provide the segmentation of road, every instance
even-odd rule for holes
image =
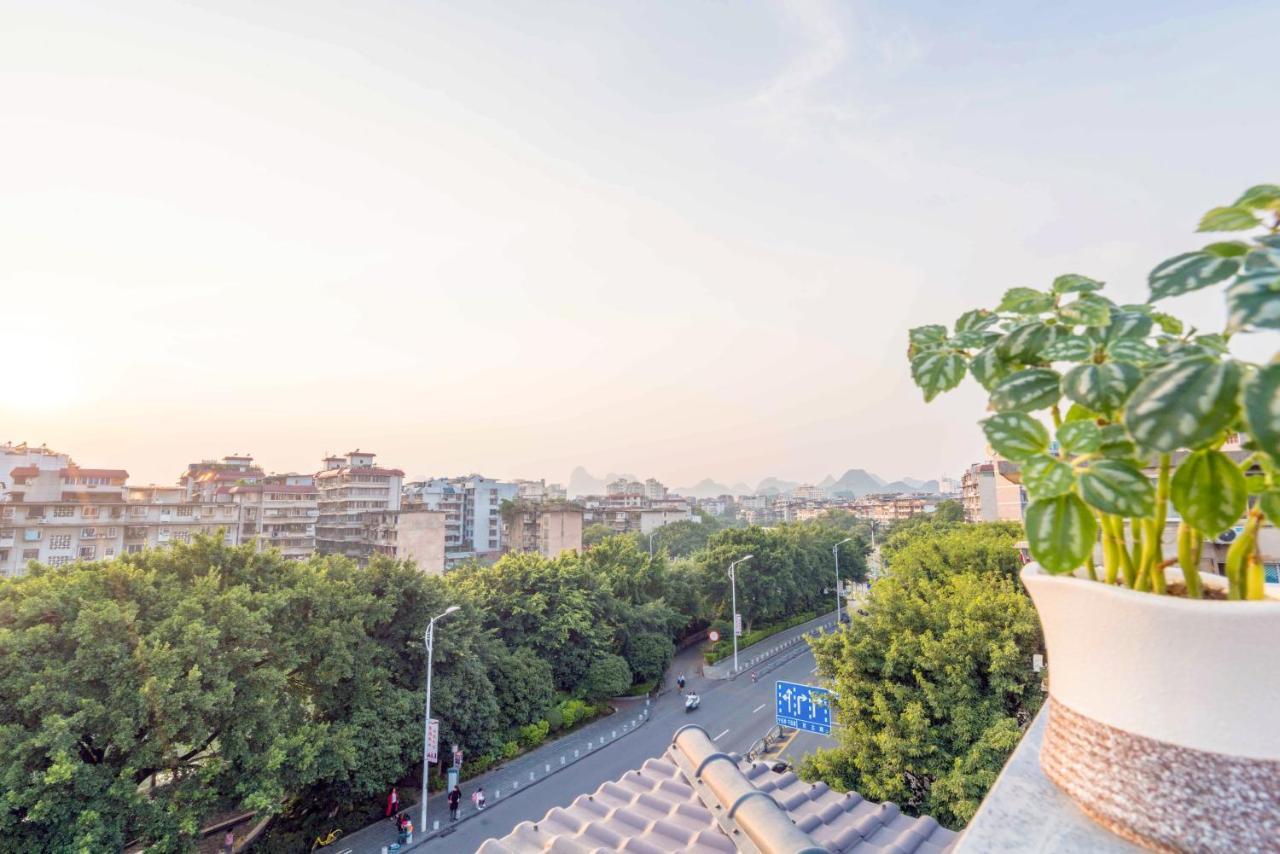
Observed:
[[[745,677],[732,681],[710,680],[694,675],[699,652],[689,649],[672,665],[669,689],[654,702],[650,722],[544,782],[491,804],[482,814],[459,824],[453,833],[432,840],[413,849],[414,853],[451,854],[474,851],[486,839],[507,834],[520,821],[539,819],[555,806],[567,807],[577,796],[592,792],[602,783],[619,779],[628,770],[641,767],[646,759],[660,756],[668,746],[673,732],[685,723],[700,723],[724,751],[743,753],[774,724],[774,681],[782,680],[812,684],[815,679],[813,654],[807,651],[753,683]],[[836,743],[830,737],[800,732],[782,755],[794,761],[806,753]],[[673,683],[682,666],[692,688],[702,696],[701,706],[696,712],[685,713],[682,698]]]

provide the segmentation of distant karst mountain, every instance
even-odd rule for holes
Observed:
[[[828,495],[849,495],[857,497],[884,490],[885,483],[881,478],[862,469],[849,469],[837,480],[827,487]]]
[[[591,475],[583,466],[578,466],[571,473],[567,490],[569,497],[577,497],[587,495],[602,495],[606,493],[607,483],[620,479],[632,481],[637,479],[634,475],[627,473],[618,473],[610,472],[602,480]]]
[[[791,492],[801,484],[793,481],[782,480],[774,477],[768,477],[761,481],[756,487],[755,494],[762,495],[771,495],[786,494]]]
[[[676,495],[701,499],[706,498],[714,498],[725,494],[736,495],[749,493],[749,487],[741,483],[728,486],[707,478],[690,487],[682,487],[672,490]]]
[[[865,469],[849,469],[838,479],[829,475],[816,485],[832,497],[861,497],[868,494],[938,492],[938,481],[903,478],[890,482]],[[801,483],[768,476],[753,489],[741,482],[727,485],[707,477],[692,486],[679,487],[671,490],[674,494],[696,499],[713,498],[726,494],[735,496],[751,494],[764,495],[787,495],[793,493]],[[584,468],[580,466],[573,470],[569,480],[568,492],[571,497],[605,494],[607,483],[617,479],[635,480],[634,475],[609,473],[604,479],[594,477]]]

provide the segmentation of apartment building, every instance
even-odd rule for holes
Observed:
[[[189,543],[198,535],[220,536],[228,545],[239,543],[238,508],[232,500],[229,487],[219,494],[218,500],[204,501],[192,500],[187,485],[180,484],[175,486],[154,485],[126,487],[126,510],[121,553],[130,554],[175,543]]]
[[[304,559],[316,552],[316,527],[319,516],[319,491],[313,475],[284,474],[264,477],[261,482],[234,486],[230,490],[231,501],[235,505],[238,530],[238,543],[256,543],[260,551],[275,547],[283,556],[293,559]]]
[[[923,496],[892,494],[883,494],[881,495],[868,495],[856,500],[849,505],[849,509],[857,517],[884,523],[890,523],[928,512],[933,505],[933,501]]]
[[[972,465],[961,477],[961,499],[964,509],[966,521],[974,522],[1007,520],[1021,522],[1028,499],[1020,480],[1020,470],[1017,464],[993,455],[989,461]]]
[[[366,531],[373,553],[396,559],[412,561],[421,572],[436,575],[442,574],[446,567],[445,522],[447,513],[420,507],[402,506],[401,510],[372,512],[365,515]]]
[[[330,456],[323,459],[323,469],[314,476],[318,495],[318,513],[315,526],[316,550],[322,555],[334,554],[343,555],[364,563],[374,550],[366,528],[366,514],[399,510],[401,506],[401,491],[404,474],[402,470],[375,466],[373,453],[356,450],[347,453],[344,457]]]
[[[503,520],[504,542],[508,551],[536,553],[548,558],[553,558],[566,551],[582,552],[583,512],[581,507],[569,504],[527,504],[522,502],[511,508]]]
[[[644,496],[650,500],[661,500],[667,498],[668,494],[668,488],[654,478],[647,478],[644,482]]]
[[[517,488],[517,499],[524,502],[563,501],[567,500],[567,491],[563,485],[554,483],[548,485],[543,478],[538,480],[517,480],[513,482]]]
[[[125,510],[124,489],[128,474],[122,469],[79,468],[67,455],[41,449],[33,452],[8,446],[14,452],[5,454],[10,463],[19,461],[11,458],[27,456],[26,464],[7,466],[7,482],[0,506],[0,574],[7,576],[21,575],[31,560],[57,567],[76,560],[94,560],[114,557],[121,552]]]
[[[446,568],[471,558],[486,560],[498,559],[503,550],[503,540],[501,510],[503,501],[516,501],[519,493],[518,484],[498,481],[478,475],[464,477],[432,479],[408,483],[404,490],[404,507],[409,508],[422,508],[445,513]]]
[[[186,470],[179,478],[178,482],[185,492],[185,500],[191,502],[211,502],[226,500],[234,486],[259,483],[264,477],[264,471],[255,464],[251,455],[229,455],[220,460],[205,460],[189,464]]]
[[[827,497],[826,490],[820,487],[809,484],[804,484],[795,488],[792,493],[793,497],[801,501],[810,502],[817,502],[824,501]]]

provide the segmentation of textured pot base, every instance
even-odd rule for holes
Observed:
[[[1186,748],[1130,733],[1080,715],[1051,697],[1048,724],[1040,756],[1042,771],[1096,821],[1122,837],[1155,850],[1181,852],[1280,852],[1280,762],[1242,758]]]

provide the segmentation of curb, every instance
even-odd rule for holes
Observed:
[[[530,779],[526,781],[508,777],[509,782],[494,787],[491,800],[487,798],[487,808],[495,805],[501,799],[505,800],[501,793],[504,787],[509,793],[506,798],[512,797],[568,768],[622,737],[634,732],[650,720],[651,714],[647,707],[639,710],[639,714],[610,731],[608,738],[600,735],[598,746],[592,747],[596,739],[588,740],[588,747],[573,750],[573,756],[568,756],[568,749],[561,755],[559,764],[543,762],[544,772],[540,775],[536,772],[530,772]],[[409,844],[400,847],[399,853],[413,851],[431,841],[450,835],[457,826],[481,813],[474,809],[443,827],[436,827],[429,833]],[[417,808],[418,803],[404,809]],[[500,767],[492,773],[502,772]],[[432,820],[435,825],[439,824],[438,820]]]
[[[762,665],[755,668],[759,672],[768,672],[798,657],[809,649],[807,640],[812,637],[819,637],[834,628],[834,620],[828,624],[824,624],[803,633],[769,652],[763,653],[753,658],[741,669],[735,673],[731,672],[725,679],[732,681],[747,673],[752,665]]]
[[[707,678],[719,681],[732,681],[750,670],[753,666],[761,664],[798,647],[807,648],[803,643],[810,637],[816,637],[831,631],[836,624],[833,611],[824,622],[794,637],[771,646],[765,651],[745,660],[737,672],[732,671],[730,662],[729,669],[722,673],[713,669],[719,665],[706,665],[703,669],[703,675]],[[767,639],[757,645],[768,645]],[[775,662],[772,666],[777,666],[784,662]],[[717,674],[712,676],[707,670],[711,670]]]

